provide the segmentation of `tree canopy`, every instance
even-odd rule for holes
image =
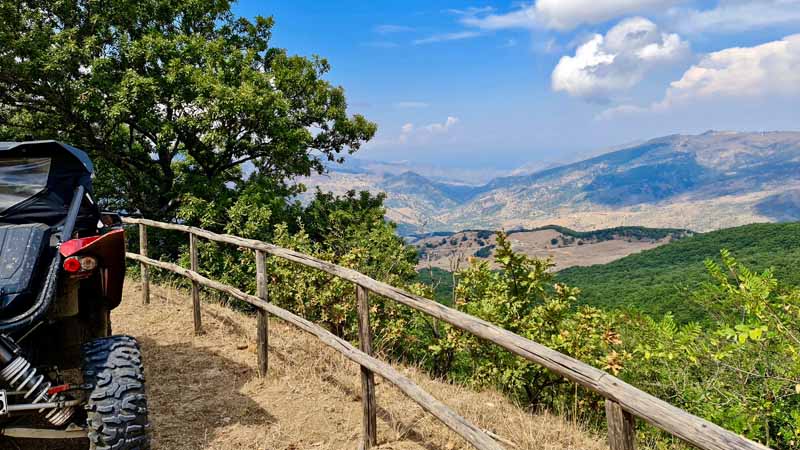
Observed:
[[[174,217],[188,194],[206,201],[234,196],[245,178],[256,178],[292,192],[290,179],[324,171],[324,161],[341,161],[343,155],[355,151],[374,135],[377,126],[359,115],[348,115],[344,91],[323,79],[330,67],[325,58],[290,56],[286,50],[270,46],[273,18],[257,17],[252,20],[234,16],[228,0],[0,0],[0,134],[7,139],[60,139],[87,150],[100,168],[96,189],[108,206],[159,218]]]

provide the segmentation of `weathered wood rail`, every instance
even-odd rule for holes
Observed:
[[[142,264],[143,302],[148,303],[149,287],[148,266],[164,269],[192,280],[193,313],[196,333],[201,331],[201,317],[199,297],[196,293],[200,284],[244,301],[258,308],[258,350],[259,372],[265,377],[268,369],[268,315],[273,315],[314,335],[327,345],[361,366],[363,422],[362,448],[369,449],[377,444],[377,429],[374,373],[379,375],[393,384],[424,409],[432,414],[477,449],[498,450],[504,448],[486,432],[475,426],[424,391],[390,365],[373,357],[369,324],[369,291],[412,308],[493,343],[525,359],[536,363],[606,398],[609,446],[614,450],[633,450],[635,446],[635,419],[639,418],[668,433],[702,450],[764,450],[768,448],[678,408],[639,389],[601,370],[485,321],[371,278],[356,271],[297,252],[260,241],[211,232],[195,227],[136,218],[123,218],[124,223],[140,226],[140,254],[126,253],[127,257]],[[358,349],[319,326],[281,308],[269,303],[264,259],[267,254],[313,268],[352,282],[356,285],[360,341]],[[207,278],[197,272],[196,237],[255,250],[257,271],[257,297],[235,288]],[[191,270],[147,257],[147,226],[189,233]]]

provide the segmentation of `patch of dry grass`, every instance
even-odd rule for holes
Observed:
[[[276,320],[270,322],[270,373],[262,380],[256,374],[255,319],[212,302],[203,302],[203,335],[193,336],[191,302],[186,293],[173,288],[153,286],[150,306],[141,306],[139,286],[131,281],[125,291],[125,301],[113,314],[114,332],[130,334],[141,340],[144,351],[155,450],[222,450],[245,449],[296,450],[304,449],[325,450],[354,449],[358,447],[361,427],[360,381],[358,367],[312,337]],[[432,380],[419,370],[407,367],[400,369],[432,394],[481,427],[515,443],[519,449],[606,449],[603,439],[551,414],[528,414],[494,391],[475,392],[464,387]],[[378,427],[380,448],[401,450],[412,449],[445,450],[469,448],[467,444],[385,381],[377,378]]]

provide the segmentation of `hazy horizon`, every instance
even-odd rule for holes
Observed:
[[[363,162],[381,163],[435,169],[462,169],[467,170],[490,169],[496,172],[506,173],[523,168],[528,165],[538,163],[567,164],[621,149],[654,139],[672,135],[697,135],[712,131],[719,132],[753,133],[786,132],[800,133],[800,128],[796,129],[750,130],[727,130],[709,129],[699,132],[690,133],[686,132],[676,132],[602,146],[594,148],[578,148],[555,155],[537,154],[533,159],[525,159],[526,153],[522,152],[518,153],[519,159],[488,160],[481,163],[476,160],[469,160],[457,159],[437,161],[427,161],[423,158],[407,159],[399,158],[391,159],[391,155],[383,155],[377,152],[373,158],[368,149],[363,149],[345,157],[345,166],[356,161]],[[488,156],[493,154],[487,151]],[[493,163],[487,166],[487,162]]]

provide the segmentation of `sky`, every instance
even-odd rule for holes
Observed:
[[[402,161],[446,167],[509,169],[534,161],[562,162],[618,145],[675,133],[694,134],[711,129],[745,131],[800,130],[800,0],[601,0],[469,1],[241,0],[233,8],[241,16],[273,16],[276,20],[272,45],[303,56],[321,55],[333,66],[326,79],[345,88],[349,112],[362,114],[378,124],[378,134],[357,153],[358,158],[386,161]]]

